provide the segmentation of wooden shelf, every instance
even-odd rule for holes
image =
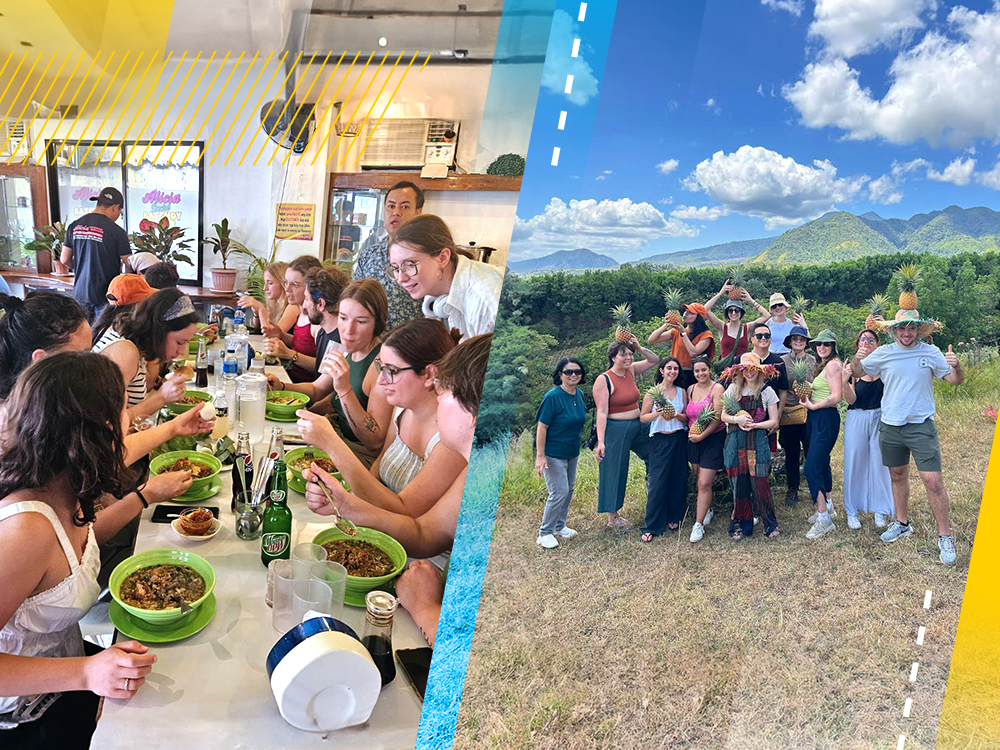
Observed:
[[[74,283],[74,277],[59,277],[48,274],[39,274],[29,269],[0,266],[0,273],[9,283],[20,284],[28,284],[34,287],[45,287],[67,291],[72,290]],[[209,288],[181,285],[177,288],[191,298],[193,302],[207,304],[221,304],[234,305],[238,298],[235,293],[217,292]]]
[[[446,178],[434,179],[420,177],[418,172],[397,172],[372,171],[368,172],[331,173],[331,187],[343,189],[376,189],[385,190],[400,181],[411,181],[425,191],[520,191],[522,177],[510,177],[476,174],[452,175]]]

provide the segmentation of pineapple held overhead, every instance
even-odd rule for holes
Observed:
[[[706,405],[699,413],[695,421],[691,426],[689,432],[693,435],[699,435],[707,429],[709,425],[715,418],[715,412],[711,405]]]
[[[654,385],[647,390],[646,395],[652,398],[653,402],[653,409],[660,413],[663,418],[667,420],[673,419],[676,415],[676,411],[672,403],[662,392],[658,385]]]
[[[881,330],[881,324],[884,318],[885,313],[888,308],[890,301],[886,295],[880,294],[875,294],[868,300],[869,310],[869,314],[865,321],[865,327],[870,330],[877,332]]]
[[[676,289],[668,289],[662,292],[662,296],[666,305],[668,311],[665,319],[668,324],[674,326],[681,326],[683,321],[680,310],[682,295],[681,290]]]
[[[733,286],[728,295],[729,299],[734,300],[738,300],[742,299],[745,285],[748,280],[746,271],[741,267],[730,268],[729,277],[729,281]]]
[[[615,337],[616,342],[621,343],[626,343],[630,342],[633,336],[630,326],[631,307],[627,302],[626,303],[613,307],[611,311],[617,326]]]
[[[900,291],[899,300],[899,308],[906,310],[916,310],[918,302],[916,291],[916,285],[920,277],[920,270],[918,266],[911,264],[905,264],[900,266],[894,274],[894,279]]]
[[[808,381],[808,377],[811,366],[811,364],[807,357],[793,362],[790,373],[793,379],[793,383],[792,390],[800,400],[811,396],[812,392],[812,386]]]
[[[792,301],[792,311],[794,315],[802,315],[810,303],[810,300],[806,299],[799,293]]]

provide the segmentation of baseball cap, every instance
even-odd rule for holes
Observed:
[[[106,297],[111,305],[128,305],[140,302],[156,292],[146,281],[143,276],[136,274],[122,274],[117,276],[110,282]]]
[[[121,192],[113,187],[109,186],[102,189],[98,196],[90,198],[91,201],[95,201],[100,205],[116,205],[124,207],[124,200]]]

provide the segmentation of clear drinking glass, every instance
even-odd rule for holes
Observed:
[[[237,537],[244,540],[251,540],[258,539],[261,533],[262,517],[262,508],[250,504],[251,492],[239,492],[237,496],[235,523]]]
[[[318,578],[316,564],[327,559],[327,552],[322,546],[310,543],[302,543],[293,547],[291,554],[293,576],[298,580],[303,580],[313,577]]]
[[[292,595],[292,612],[296,623],[301,622],[305,613],[311,610],[323,613],[329,613],[331,606],[332,592],[330,586],[318,579],[312,578],[295,582]]]
[[[292,595],[295,585],[298,581],[292,576],[291,560],[280,560],[275,563],[288,563],[284,565],[275,565],[273,572],[272,614],[272,625],[279,633],[284,633],[299,622],[294,616]]]
[[[343,619],[344,603],[346,588],[347,570],[342,564],[328,560],[314,563],[313,567],[314,577],[324,582],[331,588],[332,596],[330,614],[337,619]]]
[[[265,435],[265,412],[267,389],[267,378],[261,373],[247,373],[237,378],[235,404],[235,422],[239,430],[249,432],[252,445],[261,442]]]

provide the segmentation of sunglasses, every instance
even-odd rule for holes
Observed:
[[[578,369],[563,369],[561,373],[570,376],[582,376],[582,370]]]
[[[764,340],[771,339],[771,334],[767,333],[762,333],[758,334],[753,334],[753,338],[760,340]]]

